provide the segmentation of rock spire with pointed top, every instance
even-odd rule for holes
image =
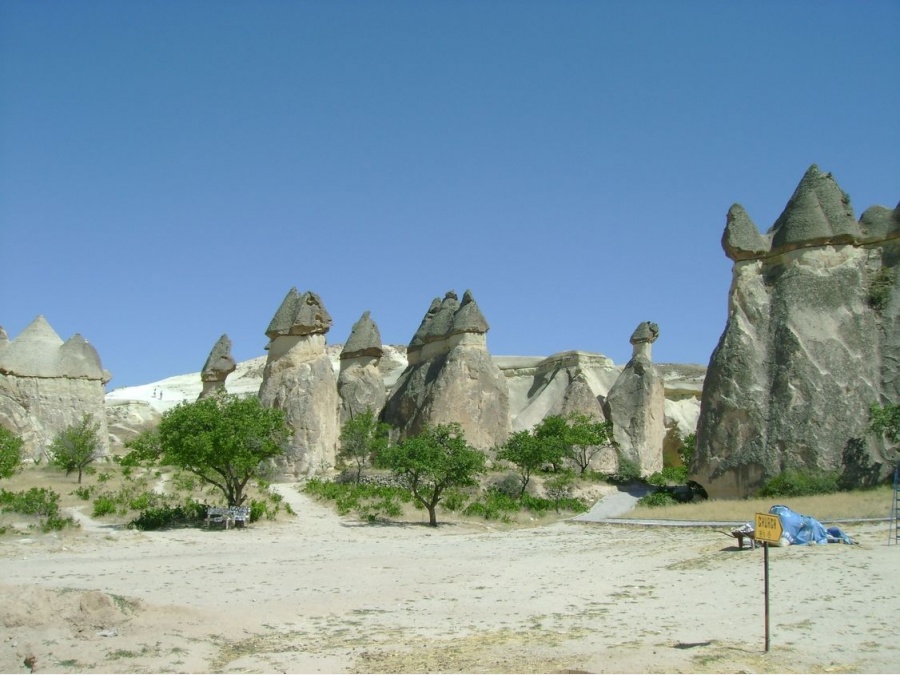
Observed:
[[[227,378],[236,368],[236,363],[231,353],[232,342],[227,334],[223,334],[217,341],[210,352],[201,372],[201,379],[203,383],[203,388],[197,400],[219,393],[225,393],[225,382]]]

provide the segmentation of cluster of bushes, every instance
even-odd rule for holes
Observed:
[[[65,518],[60,515],[59,494],[50,489],[34,487],[26,491],[14,492],[0,489],[0,512],[34,516],[38,518],[38,528],[45,532],[56,531],[68,527],[78,527],[77,523],[71,518]],[[5,532],[5,528],[0,532]]]

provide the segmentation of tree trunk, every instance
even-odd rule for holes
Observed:
[[[429,515],[429,526],[434,527],[438,526],[437,525],[436,510],[436,506],[428,503],[427,508]]]
[[[81,484],[82,482],[82,469],[83,468],[79,467],[78,472],[78,484]]]

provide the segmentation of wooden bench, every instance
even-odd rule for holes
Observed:
[[[236,506],[234,507],[208,507],[205,521],[205,525],[208,529],[211,523],[223,523],[226,530],[240,523],[241,527],[245,527],[249,521],[250,517],[250,508],[246,506]]]

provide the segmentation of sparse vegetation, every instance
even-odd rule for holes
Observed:
[[[806,471],[793,469],[788,469],[766,481],[756,494],[760,497],[798,497],[832,493],[837,492],[840,476],[839,472]]]
[[[0,426],[0,478],[10,478],[20,469],[22,460],[22,448],[24,443],[22,439],[11,431],[4,427]]]
[[[437,526],[436,508],[447,488],[472,486],[477,484],[476,477],[485,471],[485,455],[480,451],[469,446],[458,424],[429,426],[420,434],[383,449],[376,459],[377,465],[391,471],[400,482],[412,492],[414,499],[429,512],[429,525]]]
[[[895,444],[900,443],[900,404],[889,404],[884,406],[872,405],[870,409],[870,417],[869,430],[874,433],[882,435]]]
[[[340,448],[336,456],[341,463],[355,465],[355,479],[358,484],[364,469],[372,464],[372,457],[376,457],[388,444],[390,426],[378,421],[371,409],[367,409],[364,413],[356,415],[346,422],[342,428],[340,436]]]
[[[869,286],[867,298],[867,302],[872,309],[879,314],[883,312],[889,302],[891,290],[893,286],[893,280],[890,268],[884,267],[874,279]]]
[[[69,427],[58,434],[49,447],[48,453],[51,464],[65,471],[67,477],[74,471],[78,471],[78,483],[81,484],[84,470],[99,457],[100,439],[99,435],[100,424],[94,420],[92,414],[86,413],[79,422]]]
[[[60,515],[59,494],[47,488],[33,487],[25,491],[15,492],[0,489],[0,512],[11,513],[38,517],[36,527],[45,532],[60,530],[66,527],[78,527],[72,518],[64,518]]]

